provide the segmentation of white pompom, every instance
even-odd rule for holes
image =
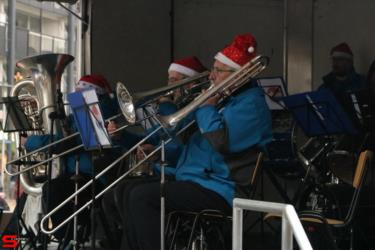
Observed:
[[[254,52],[254,46],[253,48],[252,46],[248,48],[248,52],[250,53]]]

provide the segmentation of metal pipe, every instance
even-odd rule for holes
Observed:
[[[15,57],[16,31],[16,0],[8,0],[8,33],[7,31],[8,36],[7,43],[8,47],[7,60],[7,81],[8,85],[13,86],[14,82],[15,61]]]
[[[293,248],[293,232],[289,222],[288,219],[285,214],[286,214],[285,209],[282,213],[282,236],[281,249],[284,250],[292,250]]]
[[[238,244],[243,242],[237,238],[242,236],[242,221],[239,220],[239,210],[241,213],[243,209],[259,212],[264,212],[279,215],[282,217],[282,230],[283,236],[282,235],[283,243],[282,241],[283,249],[293,249],[289,247],[293,246],[293,233],[301,250],[311,250],[313,249],[293,206],[288,204],[284,204],[278,203],[261,201],[245,199],[235,198],[233,201],[233,223],[232,227],[233,237],[232,250],[241,250],[242,246]]]
[[[283,11],[284,9],[283,16],[283,77],[285,82],[288,83],[288,0],[284,0],[284,6]]]

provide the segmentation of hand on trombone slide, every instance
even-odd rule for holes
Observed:
[[[153,151],[154,151],[155,147],[154,145],[150,144],[143,144],[138,147],[137,150],[136,157],[137,155],[137,160],[141,160],[145,158],[147,155]],[[154,161],[159,157],[156,154],[149,158],[150,161]]]
[[[119,133],[115,131],[119,128],[118,124],[113,121],[109,121],[108,125],[107,126],[107,130],[109,134],[113,137],[119,136]]]

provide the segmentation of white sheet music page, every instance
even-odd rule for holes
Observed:
[[[98,97],[94,89],[90,89],[92,90],[83,91],[82,94],[84,99],[90,110],[90,117],[92,121],[95,132],[97,136],[98,142],[102,147],[106,147],[111,146],[111,141],[109,140],[109,136],[107,130],[106,131],[104,120],[99,106],[98,103],[99,102]]]

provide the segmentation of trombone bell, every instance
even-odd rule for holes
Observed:
[[[118,82],[116,86],[116,90],[118,102],[120,108],[126,120],[131,124],[135,124],[136,120],[135,108],[134,106],[133,99],[129,92],[123,83],[119,82]]]

